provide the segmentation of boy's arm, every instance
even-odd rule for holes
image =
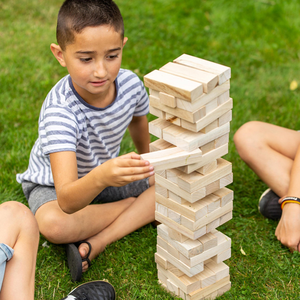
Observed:
[[[146,114],[145,116],[138,117],[134,117],[128,127],[128,129],[134,143],[139,154],[148,153],[149,151],[150,137],[148,127],[148,122]]]
[[[92,202],[92,201],[102,190],[108,186],[122,186],[127,184],[130,182],[150,177],[153,173],[153,167],[146,161],[140,160],[140,156],[134,153],[131,153],[109,160],[95,168],[82,178],[78,179],[77,170],[77,162],[75,152],[70,151],[51,153],[50,156],[51,167],[57,196],[58,203],[62,210],[67,213],[73,213],[83,208]]]
[[[282,215],[278,225],[275,232],[277,238],[281,243],[290,248],[297,251],[300,251],[300,245],[299,247],[300,239],[300,205],[296,203],[286,203],[283,208]],[[296,154],[292,168],[291,173],[290,182],[288,191],[287,196],[292,196],[300,198],[300,188],[299,184],[300,180],[300,147],[299,147]]]

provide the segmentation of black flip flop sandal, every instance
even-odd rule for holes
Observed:
[[[82,263],[83,261],[87,261],[90,268],[91,263],[89,259],[89,256],[91,252],[91,245],[89,242],[85,241],[81,241],[76,243],[66,244],[66,252],[68,264],[70,271],[72,279],[72,281],[80,281],[82,276]],[[88,244],[89,248],[89,250],[86,257],[82,258],[79,252],[78,247],[83,243],[84,243]]]

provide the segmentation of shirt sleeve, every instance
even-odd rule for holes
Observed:
[[[39,127],[39,134],[41,149],[44,155],[47,155],[51,153],[65,151],[71,151],[76,152],[76,147],[78,131],[78,125],[77,127],[76,117],[72,111],[68,108],[57,105],[51,105],[44,110],[43,114],[40,118]]]

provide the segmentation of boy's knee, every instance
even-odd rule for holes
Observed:
[[[40,231],[45,238],[49,241],[56,244],[64,243],[65,242],[67,230],[68,226],[66,218],[57,214],[54,212],[50,212],[43,216],[42,220],[39,224]]]
[[[239,128],[234,135],[233,139],[238,152],[240,153],[242,151],[249,149],[253,146],[255,145],[255,140],[259,138],[260,128],[260,126],[261,122],[256,121],[252,121],[247,123],[246,123]]]
[[[36,220],[33,214],[28,207],[21,203],[16,201],[10,201],[2,204],[1,204],[0,208],[0,212],[6,219],[11,220],[12,220],[15,226],[19,226],[19,231],[25,230],[29,235],[34,236],[38,236],[39,234],[38,225]]]

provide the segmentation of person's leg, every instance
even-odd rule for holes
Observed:
[[[235,133],[234,140],[238,153],[242,159],[278,196],[283,197],[287,192],[290,179],[290,174],[294,158],[297,150],[300,144],[300,132],[261,122],[254,121],[245,124]]]
[[[148,189],[137,198],[132,197],[119,201],[111,203],[90,205],[75,213],[71,214],[66,214],[60,209],[56,200],[44,204],[37,210],[35,215],[41,232],[49,241],[58,244],[66,244],[86,240],[90,242],[92,247],[91,259],[95,258],[98,254],[104,250],[106,245],[121,238],[131,232],[149,223],[154,220],[155,203],[154,200],[154,187]],[[88,248],[87,244],[82,244],[79,248],[80,253],[84,258],[87,253]],[[103,231],[108,234],[109,238],[104,234],[103,241],[96,238]],[[88,266],[84,264],[84,271]],[[153,178],[150,185],[154,184]]]
[[[23,300],[27,299],[34,300],[34,292],[35,272],[36,260],[39,238],[39,232],[37,223],[31,211],[24,205],[18,202],[9,201],[0,205],[0,242],[5,244],[12,248],[14,251],[13,257],[7,263],[1,292],[0,296],[0,300],[5,300],[18,299]]]
[[[100,253],[104,251],[106,246],[118,240],[140,228],[147,224],[153,222],[155,218],[155,187],[151,186],[150,188],[137,197],[135,201],[123,212],[108,226],[97,234],[86,240],[92,245],[92,250],[90,256],[91,259],[93,259]],[[87,244],[82,244],[79,248],[80,253],[83,258],[88,253],[88,248]],[[83,262],[83,271],[87,270],[88,266],[87,262]]]

